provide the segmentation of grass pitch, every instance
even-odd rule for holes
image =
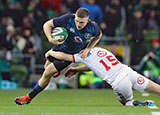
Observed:
[[[31,103],[27,105],[24,105],[20,106],[14,103],[14,98],[17,97],[22,96],[27,93],[31,91],[31,89],[25,89],[21,90],[0,90],[0,115],[152,115],[152,112],[158,112],[160,111],[159,107],[158,109],[150,109],[147,107],[126,107],[121,105],[114,94],[112,90],[105,89],[101,90],[94,90],[96,89],[88,90],[68,89],[44,91],[38,95],[35,99],[33,99]],[[155,95],[151,95],[151,94],[147,97],[143,97],[141,93],[134,91],[134,97],[135,99],[144,101],[145,100],[154,100],[156,105],[156,106],[160,107],[160,97]],[[159,114],[156,115],[160,115],[160,112]]]

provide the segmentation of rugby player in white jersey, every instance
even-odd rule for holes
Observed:
[[[153,103],[149,102],[145,101],[147,102],[135,101],[133,98],[133,92],[132,88],[139,91],[147,91],[147,92],[155,94],[160,95],[160,85],[157,84],[146,78],[140,74],[133,70],[129,67],[125,65],[118,61],[114,55],[110,52],[104,49],[95,47],[95,48],[92,49],[89,54],[88,57],[84,58],[81,58],[81,54],[73,54],[75,55],[68,54],[61,52],[53,51],[51,50],[49,51],[45,54],[46,60],[48,56],[51,56],[58,59],[67,61],[80,62],[86,65],[84,65],[76,67],[70,67],[66,73],[66,77],[70,77],[77,72],[91,70],[99,77],[111,85],[117,97],[117,98],[123,105],[128,106],[150,106],[154,105]]]

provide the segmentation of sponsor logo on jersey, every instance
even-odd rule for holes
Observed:
[[[140,86],[141,85],[145,82],[145,79],[144,78],[140,76],[139,78],[138,76],[137,82]]]
[[[74,37],[74,39],[78,42],[82,42],[82,39],[78,36]]]
[[[71,26],[70,31],[70,32],[75,33],[74,27],[73,29]]]
[[[107,55],[107,52],[99,50],[97,53],[98,58],[99,57],[103,57]]]
[[[89,33],[85,33],[84,35],[86,39],[90,39],[92,36],[93,35]]]

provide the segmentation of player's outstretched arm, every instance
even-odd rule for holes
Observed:
[[[45,55],[46,59],[48,56],[51,56],[57,59],[67,61],[73,61],[73,58],[71,54],[69,54],[61,52],[49,50]]]
[[[83,65],[82,66],[72,67],[69,68],[65,74],[66,75],[64,76],[69,78],[78,72],[89,71],[91,70],[87,67],[88,66]]]

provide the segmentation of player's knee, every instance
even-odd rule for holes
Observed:
[[[45,70],[47,66],[47,65],[45,63],[44,68]]]
[[[50,71],[49,72],[46,68],[43,74],[43,78],[46,79],[47,78],[48,80],[48,78],[52,77],[52,76],[54,72]]]
[[[53,74],[57,72],[57,70],[54,66],[53,64],[48,64],[50,65],[45,66],[44,76],[47,77],[54,75]]]
[[[119,100],[121,104],[125,106],[126,102],[127,101],[121,100]]]

